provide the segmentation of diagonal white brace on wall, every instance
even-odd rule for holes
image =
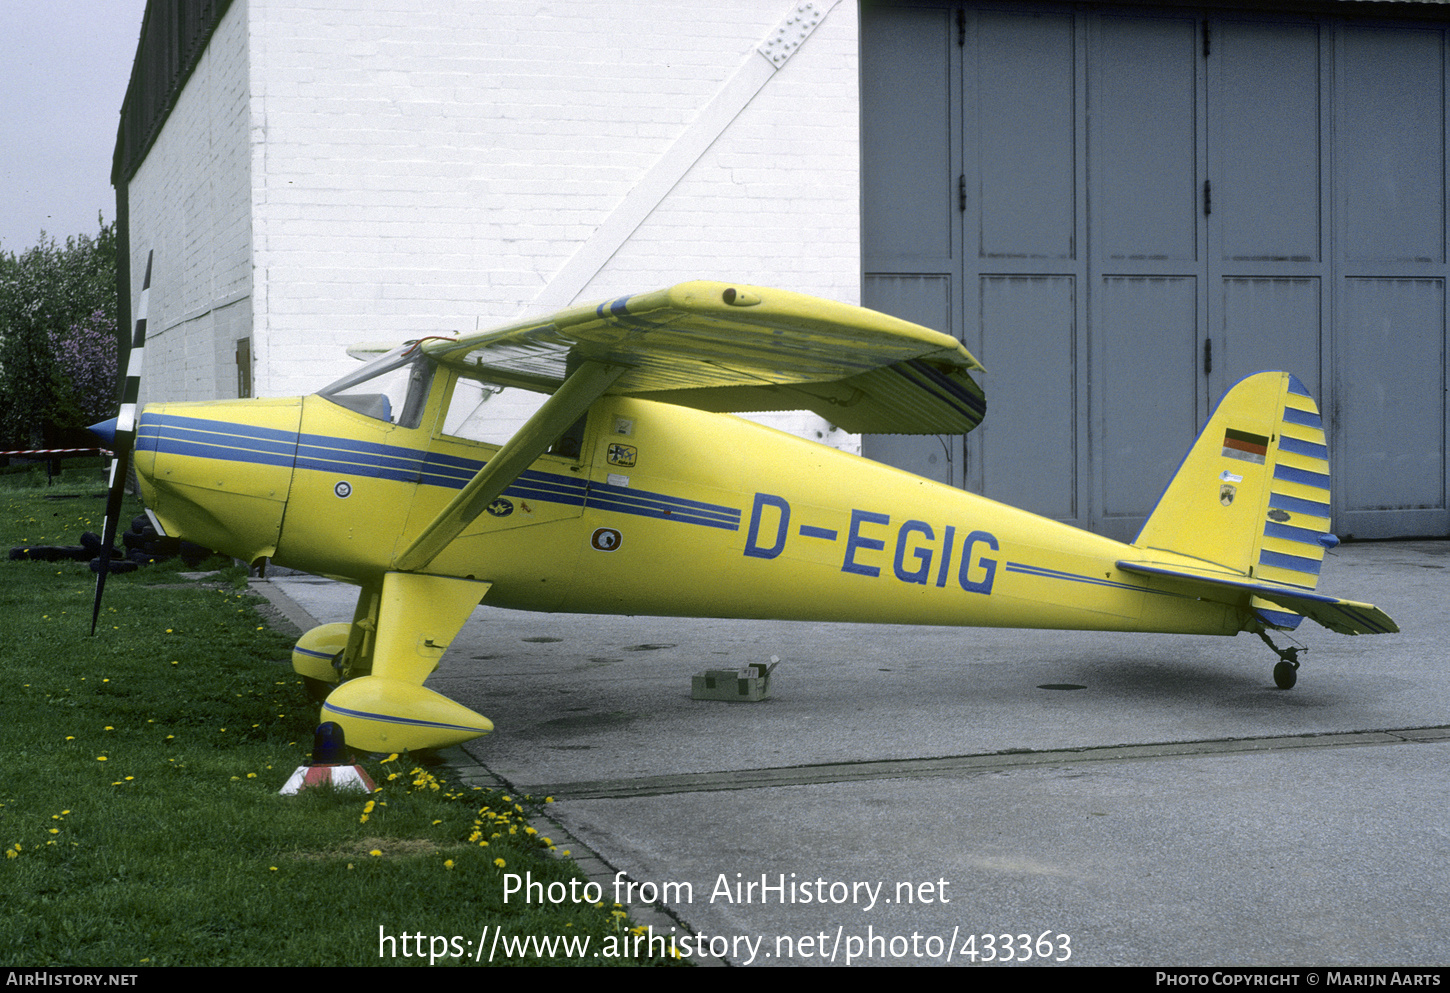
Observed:
[[[520,314],[549,312],[569,306],[625,242],[810,35],[840,0],[798,0],[775,30],[762,41],[689,126],[661,156],[592,235]]]

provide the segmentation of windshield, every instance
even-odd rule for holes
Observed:
[[[319,395],[360,414],[403,427],[416,428],[420,422],[434,366],[417,346],[418,341],[411,341],[397,347],[319,391]]]

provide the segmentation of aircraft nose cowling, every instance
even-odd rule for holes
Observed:
[[[275,554],[295,463],[302,398],[164,404],[147,406],[138,422],[134,461],[144,500],[168,533],[249,562]]]

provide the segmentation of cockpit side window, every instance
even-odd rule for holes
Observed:
[[[508,388],[460,376],[455,379],[441,430],[444,435],[501,447],[517,432],[548,398],[547,394],[516,388]],[[566,458],[578,458],[582,447],[585,419],[581,417],[551,448],[548,453]]]

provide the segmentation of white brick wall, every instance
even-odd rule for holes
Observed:
[[[706,276],[776,285],[855,302],[860,291],[856,0],[813,0],[831,13],[778,72],[754,50],[796,6],[796,0],[644,0],[458,3],[405,0],[236,0],[182,101],[201,85],[217,118],[173,117],[166,127],[199,142],[231,143],[237,121],[224,68],[248,58],[249,76],[240,88],[249,109],[251,297],[259,396],[312,391],[353,366],[342,349],[357,341],[398,340],[421,331],[481,329],[564,301],[602,298]],[[668,183],[657,165],[713,127],[707,115],[743,80],[764,82],[713,143]],[[231,171],[213,229],[224,243],[235,226]],[[617,245],[609,244],[609,221],[642,204],[648,209]],[[824,428],[815,418],[771,420],[812,436]],[[216,183],[216,177],[191,175],[170,185]],[[201,161],[194,148],[179,160],[195,171]],[[133,183],[133,245],[139,212]]]
[[[148,251],[155,251],[155,262],[148,323],[149,336],[141,399],[211,399],[236,395],[235,340],[251,333],[251,235],[246,4],[238,2],[226,14],[150,152],[128,188],[130,222],[132,302],[138,304]]]

